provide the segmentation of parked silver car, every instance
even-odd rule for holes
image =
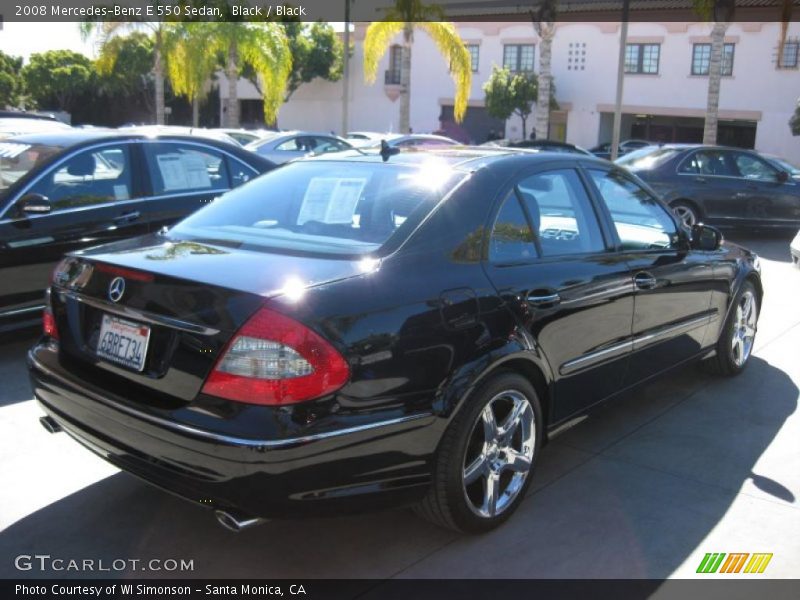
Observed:
[[[277,132],[249,144],[245,147],[277,164],[281,164],[311,154],[321,154],[346,150],[353,147],[350,143],[338,137],[330,135],[297,131]]]

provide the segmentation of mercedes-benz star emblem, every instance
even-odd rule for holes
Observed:
[[[117,302],[121,299],[124,294],[126,285],[125,280],[121,277],[116,277],[110,282],[108,290],[108,298],[113,302]]]

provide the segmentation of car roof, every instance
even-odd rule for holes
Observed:
[[[354,149],[308,157],[294,162],[318,161],[335,162],[364,162],[411,166],[419,165],[431,157],[444,161],[453,168],[470,170],[488,163],[510,158],[527,157],[536,161],[567,160],[585,160],[602,164],[608,164],[608,162],[588,155],[541,151],[535,149],[483,146],[457,146],[440,146],[401,148],[397,153],[390,155],[386,161],[377,149]]]
[[[132,128],[128,130],[102,129],[72,129],[14,136],[2,141],[7,142],[13,142],[29,144],[37,144],[64,147],[65,148],[91,142],[112,139],[126,140],[131,139],[172,139],[195,142],[201,140],[224,147],[235,146],[225,141],[210,137],[195,135],[178,134],[169,132],[155,132],[151,133],[139,132]]]

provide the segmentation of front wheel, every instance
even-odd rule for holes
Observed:
[[[750,281],[746,281],[735,298],[734,303],[717,344],[716,355],[706,362],[712,371],[718,374],[731,376],[741,373],[748,363],[752,353],[756,332],[759,307],[757,294],[754,286]]]
[[[528,380],[516,374],[504,373],[489,380],[470,398],[450,425],[442,440],[435,462],[432,485],[428,495],[415,510],[418,514],[439,525],[462,532],[476,533],[490,530],[508,519],[521,502],[530,483],[532,469],[540,448],[543,428],[541,410],[536,392]]]
[[[670,205],[674,213],[686,228],[690,229],[700,222],[700,215],[698,209],[688,202],[678,200]]]

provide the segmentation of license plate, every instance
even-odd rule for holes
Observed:
[[[144,368],[146,355],[150,334],[150,327],[108,315],[103,315],[98,345],[96,352],[99,357],[141,372]]]

